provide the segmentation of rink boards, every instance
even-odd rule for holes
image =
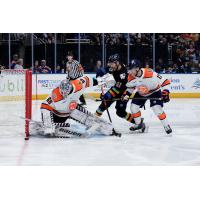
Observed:
[[[170,94],[172,98],[200,98],[200,74],[162,74],[163,78],[168,78],[171,82],[170,88],[171,94]],[[32,92],[33,96],[31,97],[35,100],[36,99],[43,99],[50,93],[52,89],[59,85],[60,81],[64,79],[65,79],[66,75],[64,74],[33,74]],[[18,95],[21,95],[23,93],[21,90],[25,88],[20,87],[20,93],[20,94],[19,93],[19,87],[20,77],[16,75],[13,75],[10,79],[7,77],[6,81],[1,81],[0,88],[0,100],[4,99],[5,100],[9,90],[9,97],[10,95],[14,97]],[[94,97],[98,97],[101,92],[100,88],[97,86],[95,87],[89,88],[85,90],[86,95],[92,96]],[[85,74],[88,76],[95,77],[95,74]]]

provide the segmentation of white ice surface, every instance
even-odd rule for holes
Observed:
[[[200,165],[200,99],[172,99],[170,103],[165,104],[165,110],[169,120],[173,129],[173,137],[167,137],[159,121],[150,109],[148,104],[146,111],[142,111],[146,123],[150,126],[148,134],[128,134],[129,123],[122,119],[118,118],[115,114],[114,104],[109,110],[111,114],[114,125],[116,129],[126,132],[121,138],[113,137],[103,137],[98,136],[87,139],[53,139],[32,137],[29,141],[24,141],[24,125],[23,120],[18,117],[22,116],[24,111],[22,102],[0,102],[0,165]],[[40,102],[33,102],[33,118],[40,121],[39,108]],[[94,112],[100,103],[87,100],[88,105],[87,107],[90,111]],[[107,118],[106,111],[103,117]],[[129,110],[130,105],[128,104],[127,110]]]

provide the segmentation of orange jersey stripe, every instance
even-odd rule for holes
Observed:
[[[61,93],[60,94],[60,90],[58,86],[57,88],[55,88],[52,92],[52,100],[55,102],[57,102],[63,99],[63,97]]]
[[[42,103],[40,108],[43,109],[50,110],[48,111],[53,111],[53,109],[50,105]]]
[[[163,87],[170,84],[170,80],[167,79],[162,83],[161,87]]]
[[[84,78],[86,81],[86,87],[89,87],[90,85],[90,81],[89,77],[85,76]]]

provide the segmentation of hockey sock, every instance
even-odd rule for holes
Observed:
[[[131,108],[132,116],[135,122],[136,125],[137,123],[137,125],[141,123],[141,113],[138,105],[135,104],[131,104]]]
[[[163,109],[160,105],[156,105],[152,107],[153,110],[155,114],[159,119],[164,127],[168,126],[169,124],[165,113]]]

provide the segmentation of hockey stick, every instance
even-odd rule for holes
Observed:
[[[137,98],[131,97],[133,98],[128,98],[128,100],[132,99],[141,100],[164,100],[161,98]],[[95,101],[104,101],[102,102],[111,101],[115,100],[113,101],[121,100],[121,98],[113,98],[112,100],[108,99],[109,100],[101,99],[96,99],[94,98]]]
[[[105,100],[103,100],[103,102],[106,108],[107,113],[110,123],[112,123],[112,121],[108,108]],[[116,136],[121,137],[121,133],[117,133],[113,127],[113,134]],[[105,94],[104,90],[104,86],[102,84],[101,88],[102,94],[103,96]]]

